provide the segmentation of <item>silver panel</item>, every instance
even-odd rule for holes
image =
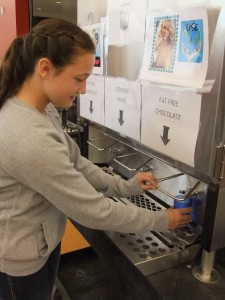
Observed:
[[[207,79],[212,80],[216,80],[210,93],[203,95],[201,113],[200,122],[201,120],[201,125],[198,136],[195,157],[195,165],[197,169],[213,178],[213,174],[215,166],[217,146],[225,143],[225,129],[224,125],[225,115],[225,85],[222,83],[225,81],[224,64],[225,38],[223,33],[225,30],[225,8],[223,8],[220,13],[217,23],[211,46],[209,59],[209,63],[207,75]]]
[[[212,240],[211,245],[211,250],[215,251],[216,250],[221,248],[224,247],[225,243],[225,224],[224,220],[225,214],[225,189],[220,189],[218,199],[217,207],[216,211],[215,222],[213,228]]]

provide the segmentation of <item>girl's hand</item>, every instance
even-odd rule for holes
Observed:
[[[158,185],[156,180],[151,172],[139,172],[138,174],[137,172],[137,177],[139,181],[139,183],[140,183],[143,190],[143,191],[150,190],[150,189],[153,190],[157,189],[157,187]]]
[[[167,209],[168,216],[169,218],[168,229],[171,230],[172,230],[186,226],[188,223],[192,221],[192,218],[190,213],[192,212],[192,208],[190,207],[187,208],[178,208],[180,209],[174,208],[176,209],[172,208]]]

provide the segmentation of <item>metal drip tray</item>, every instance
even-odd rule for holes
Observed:
[[[174,232],[171,241],[169,233],[168,235],[153,231],[150,231],[145,234],[121,233],[105,231],[107,235],[113,242],[129,259],[143,274],[147,276],[155,273],[175,266],[192,260],[196,257],[200,248],[200,244],[195,244],[189,245],[187,239],[186,241],[183,233],[181,240],[178,235],[176,239],[176,233]],[[111,198],[116,202],[121,202],[127,205],[136,205],[136,206],[155,211],[165,209],[165,207],[150,197],[146,194],[140,194],[142,195],[133,196],[126,198]],[[104,168],[102,169],[113,176],[114,174],[112,168]],[[184,232],[192,230],[188,227],[183,229]]]
[[[172,244],[165,242],[165,243],[158,239],[154,234],[150,232],[145,235],[128,234],[124,234],[112,232],[105,232],[108,236],[113,242],[145,276],[148,276],[157,272],[171,268],[183,263],[193,260],[196,256],[200,248],[199,244],[194,245],[184,250],[182,250]]]
[[[106,233],[113,242],[129,259],[143,274],[147,276],[189,261],[195,258],[200,248],[200,244],[193,245],[187,248],[183,249],[177,246],[177,243],[170,242],[170,239],[158,232],[151,231],[146,234],[123,233],[119,233],[106,231]],[[120,201],[131,206],[132,204],[155,211],[160,210],[165,208],[155,201],[146,195],[131,196],[127,199],[113,198],[114,201]]]

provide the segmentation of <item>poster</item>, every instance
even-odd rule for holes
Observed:
[[[99,24],[95,24],[82,27],[83,30],[89,34],[92,39],[94,43],[96,48],[95,61],[94,67],[92,73],[95,74],[103,75],[103,42],[104,24],[102,23],[97,23]]]
[[[99,75],[90,75],[88,79],[87,78],[86,93],[84,94],[80,94],[80,116],[102,125],[104,125],[104,77]]]
[[[208,20],[206,7],[202,6],[162,10],[157,12],[152,12],[147,16],[145,48],[142,68],[140,74],[140,79],[194,88],[202,88],[205,81],[208,65]]]
[[[125,79],[106,77],[105,80],[105,126],[133,139],[140,141],[140,125],[141,103],[141,87],[140,83],[135,82],[126,80]]]
[[[145,34],[145,24],[146,14],[148,2],[147,0],[107,0],[107,12],[109,19],[109,45],[125,45],[135,43],[143,43]]]
[[[194,160],[195,148],[199,129],[201,106],[201,95],[188,92],[176,92],[149,85],[142,85],[142,103],[141,126],[141,143],[161,153],[171,157],[189,165],[194,167]]]

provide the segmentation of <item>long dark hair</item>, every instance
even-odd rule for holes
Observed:
[[[95,46],[90,36],[79,27],[74,24],[64,20],[58,19],[46,19],[32,28],[28,34],[15,38],[6,53],[0,66],[0,109],[8,98],[12,97],[20,88],[27,77],[33,74],[36,63],[39,59],[44,57],[49,59],[55,67],[60,70],[75,60],[77,56],[83,53],[91,53],[95,54]]]

